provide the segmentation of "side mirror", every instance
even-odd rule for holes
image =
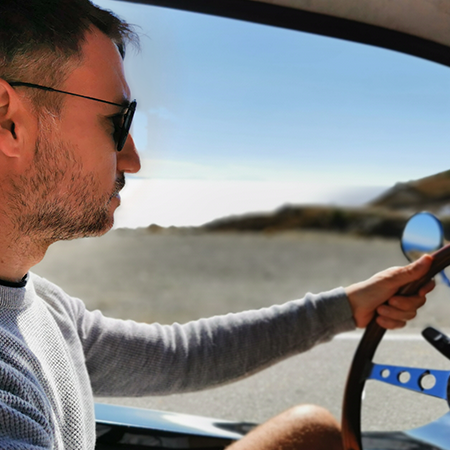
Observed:
[[[444,237],[443,226],[437,217],[430,213],[426,212],[422,212],[416,214],[410,218],[405,227],[403,233],[401,240],[401,247],[404,254],[409,261],[414,261],[424,254],[431,253],[441,248],[444,244]]]
[[[403,233],[401,240],[401,247],[404,254],[409,261],[413,261],[418,259],[424,254],[432,253],[440,248],[444,246],[444,234],[443,227],[439,219],[431,213],[426,212],[422,212],[416,214],[410,218],[405,227]],[[450,281],[448,275],[450,275],[450,269],[446,268],[441,274],[443,282],[450,287]]]

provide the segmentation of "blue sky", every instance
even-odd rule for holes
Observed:
[[[228,182],[291,183],[295,182],[343,186],[389,186],[397,182],[423,177],[449,168],[448,145],[450,141],[450,73],[448,68],[399,53],[334,39],[238,21],[167,9],[102,0],[96,3],[109,8],[141,28],[142,50],[140,54],[129,53],[126,59],[128,79],[140,106],[133,132],[144,162],[141,177],[148,179]]]

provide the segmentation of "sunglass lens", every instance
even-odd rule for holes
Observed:
[[[117,149],[120,152],[123,148],[126,142],[132,122],[136,108],[137,103],[135,99],[130,105],[127,112],[125,113],[124,120],[120,135],[118,140]]]

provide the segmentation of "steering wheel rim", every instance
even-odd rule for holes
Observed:
[[[342,437],[344,450],[362,450],[361,431],[361,403],[363,390],[370,373],[373,357],[380,342],[385,334],[386,330],[379,326],[375,316],[366,329],[354,355],[347,379],[343,402],[342,415]],[[432,254],[433,260],[428,273],[418,280],[405,286],[399,290],[399,294],[408,296],[414,294],[425,284],[446,267],[450,265],[450,243]]]

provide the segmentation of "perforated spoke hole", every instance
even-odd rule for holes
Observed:
[[[381,377],[384,378],[388,378],[390,374],[390,370],[388,369],[383,369],[381,372]]]
[[[419,383],[420,387],[424,390],[432,389],[436,384],[436,378],[431,374],[427,373],[420,378]]]
[[[405,384],[403,383],[408,383],[411,377],[410,373],[405,371],[398,373],[398,380],[399,382]]]

